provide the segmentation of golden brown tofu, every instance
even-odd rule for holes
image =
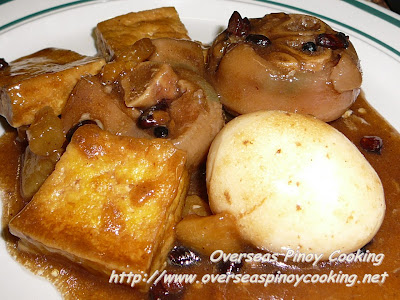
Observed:
[[[52,48],[48,48],[18,59],[10,63],[9,67],[0,72],[0,86],[1,90],[0,99],[0,114],[4,116],[13,128],[31,124],[34,119],[35,113],[45,106],[49,106],[54,109],[55,114],[59,115],[64,107],[70,93],[78,80],[83,76],[90,74],[97,74],[105,63],[104,58],[84,56],[72,51],[68,50]]]
[[[116,136],[100,129],[94,125],[86,125],[79,128],[75,133],[63,156],[57,164],[55,170],[44,183],[28,205],[8,223],[11,233],[21,238],[23,245],[40,252],[60,254],[88,268],[111,276],[112,270],[138,273],[143,272],[149,274],[165,267],[165,258],[173,243],[174,237],[174,226],[180,219],[188,182],[184,152],[175,148],[169,141],[160,139],[150,140]]]
[[[134,12],[119,16],[99,23],[95,31],[97,48],[102,56],[108,61],[118,56],[122,49],[133,44],[137,41],[143,38],[152,38],[150,39],[163,38],[190,39],[187,30],[180,20],[176,10],[172,7],[164,7],[155,9],[138,12]]]

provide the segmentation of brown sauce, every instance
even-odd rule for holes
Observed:
[[[380,230],[366,249],[372,253],[385,255],[381,265],[375,266],[370,262],[337,263],[321,262],[314,268],[308,263],[280,265],[273,263],[265,263],[257,265],[245,264],[240,273],[275,274],[279,271],[286,274],[328,274],[332,269],[335,273],[358,274],[358,280],[362,280],[365,274],[382,274],[387,271],[388,276],[383,283],[356,283],[351,287],[347,287],[345,283],[301,283],[295,288],[293,284],[273,283],[265,287],[261,284],[253,283],[204,284],[196,283],[186,286],[184,293],[179,297],[186,299],[268,299],[292,298],[301,299],[348,299],[352,298],[373,299],[399,299],[400,279],[400,240],[397,236],[400,232],[400,160],[400,136],[366,101],[363,97],[359,97],[351,109],[354,113],[346,118],[341,118],[331,123],[336,128],[347,136],[360,150],[378,173],[383,183],[387,208],[385,218]],[[29,253],[18,250],[18,240],[8,232],[8,223],[26,204],[19,194],[19,171],[20,157],[24,147],[14,140],[17,135],[15,131],[8,131],[0,138],[0,159],[3,163],[0,173],[0,187],[2,191],[3,209],[2,224],[3,234],[9,254],[32,272],[46,278],[55,285],[65,299],[146,299],[150,297],[128,286],[108,283],[108,278],[99,277],[74,264],[61,258]],[[211,263],[207,257],[203,257],[202,263],[194,267],[186,268],[168,267],[168,271],[174,273],[191,273],[198,274],[198,278],[207,273],[216,273],[216,265]],[[383,140],[384,146],[380,155],[367,152],[360,147],[359,142],[364,135],[380,136]],[[203,194],[204,178],[201,174],[192,178],[202,181],[192,184],[192,190]],[[243,249],[243,252],[260,252],[254,249]]]

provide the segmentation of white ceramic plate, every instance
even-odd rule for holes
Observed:
[[[274,1],[265,0],[257,1],[214,1],[210,0],[192,1],[177,0],[115,1],[79,0],[81,1],[58,0],[32,1],[28,0],[0,0],[0,56],[9,61],[47,47],[59,47],[73,50],[83,54],[92,55],[96,53],[91,33],[98,22],[125,13],[164,6],[175,6],[193,39],[209,43],[222,27],[226,25],[231,13],[235,10],[248,17],[259,17],[272,12],[306,13],[315,15],[330,24],[333,28],[349,35],[359,54],[364,75],[363,86],[367,99],[395,128],[400,129],[400,103],[398,97],[400,62],[400,16],[363,1],[345,0],[318,0],[298,1],[294,0]],[[0,240],[0,299],[60,299],[59,293],[46,280],[32,275],[10,257],[5,248],[4,240]],[[5,130],[0,128],[0,136]]]

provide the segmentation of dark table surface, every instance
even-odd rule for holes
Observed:
[[[400,0],[366,0],[366,1],[374,3],[379,5],[388,9],[390,9],[395,12],[400,14]]]

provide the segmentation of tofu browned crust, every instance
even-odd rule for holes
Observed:
[[[118,56],[123,49],[133,44],[137,41],[143,38],[149,38],[153,39],[160,38],[190,39],[187,31],[180,19],[177,12],[174,7],[164,7],[155,9],[138,12],[133,12],[123,15],[98,23],[95,31],[97,48],[101,55],[108,61]]]
[[[10,232],[22,239],[23,245],[40,252],[60,254],[88,268],[110,276],[113,269],[117,272],[152,273],[165,267],[165,258],[173,243],[174,237],[174,226],[180,219],[188,184],[188,176],[185,167],[185,153],[177,149],[167,140],[157,139],[151,140],[117,136],[102,130],[94,125],[86,125],[79,128],[75,133],[63,156],[57,164],[55,170],[44,183],[28,205],[15,217],[9,223]]]
[[[53,108],[55,114],[59,115],[64,107],[70,93],[78,80],[83,76],[91,74],[93,75],[97,74],[105,63],[104,58],[84,56],[73,51],[54,48],[48,48],[18,59],[10,63],[9,67],[0,72],[0,114],[4,116],[10,125],[16,128],[24,125],[28,125],[32,123],[36,112],[45,106],[49,106]]]

